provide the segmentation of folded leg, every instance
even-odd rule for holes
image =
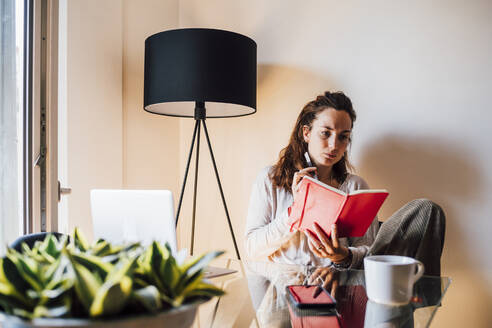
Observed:
[[[398,255],[407,256],[415,258],[423,263],[425,267],[425,274],[439,276],[440,274],[440,260],[443,248],[445,231],[445,215],[441,207],[430,200],[424,199],[418,199],[410,202],[401,208],[382,224],[379,230],[375,240],[367,255]]]

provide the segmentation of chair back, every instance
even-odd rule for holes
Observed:
[[[148,245],[154,240],[161,242],[168,242],[175,252],[177,247],[174,213],[174,205],[172,193],[168,190],[124,190],[102,189],[91,190],[91,205],[94,239],[103,238],[113,243],[132,242],[140,241],[143,245]]]

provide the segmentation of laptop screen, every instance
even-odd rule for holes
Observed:
[[[140,242],[144,245],[148,245],[154,240],[169,243],[173,252],[177,249],[174,210],[174,205],[172,193],[168,190],[123,190],[95,189],[91,191],[91,205],[94,239],[103,238],[113,243],[134,242]]]

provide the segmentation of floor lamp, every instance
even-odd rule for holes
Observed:
[[[257,61],[256,56],[257,46],[253,40],[243,35],[223,30],[194,28],[165,31],[152,35],[145,40],[144,106],[145,111],[156,114],[179,117],[195,118],[195,126],[180,195],[176,218],[177,226],[194,146],[196,147],[191,240],[191,254],[193,254],[195,227],[196,201],[201,125],[203,127],[233,242],[238,260],[240,256],[215,161],[205,120],[209,118],[221,118],[245,116],[256,112],[256,83]],[[178,102],[190,102],[185,106],[179,105]]]

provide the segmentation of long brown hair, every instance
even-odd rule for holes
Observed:
[[[290,137],[289,143],[285,148],[280,151],[279,158],[269,175],[272,182],[275,187],[283,188],[290,193],[294,173],[306,167],[307,164],[304,158],[304,154],[308,149],[307,144],[304,140],[303,135],[303,126],[306,125],[311,129],[312,123],[316,118],[319,113],[328,108],[345,111],[349,114],[352,122],[352,127],[356,118],[356,114],[353,108],[351,100],[341,91],[332,93],[327,91],[323,95],[319,95],[316,99],[307,103],[299,114],[294,128]],[[352,171],[352,166],[349,162],[347,152],[346,151],[341,160],[334,164],[332,169],[334,177],[340,184],[344,181],[349,171]]]

